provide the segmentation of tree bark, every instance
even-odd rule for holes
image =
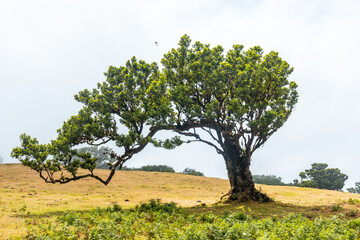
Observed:
[[[224,196],[228,195],[230,200],[249,201],[268,202],[272,201],[267,195],[255,189],[255,187],[250,169],[251,154],[249,150],[245,149],[241,149],[238,139],[230,135],[224,135],[224,152],[223,156],[225,161],[231,188],[229,192]]]

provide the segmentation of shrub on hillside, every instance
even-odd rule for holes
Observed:
[[[203,176],[205,175],[201,172],[197,171],[194,169],[189,168],[185,168],[183,172],[182,173],[190,175],[199,176]]]
[[[172,167],[165,165],[145,165],[147,166],[143,166],[138,170],[142,171],[159,172],[170,172],[175,173],[175,171]]]

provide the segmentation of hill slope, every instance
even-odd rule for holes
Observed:
[[[39,177],[36,172],[19,164],[2,164],[0,168],[0,236],[6,237],[15,234],[23,234],[26,229],[23,224],[25,219],[38,217],[43,218],[54,218],[66,210],[86,210],[97,206],[102,207],[117,204],[126,207],[150,200],[159,198],[164,202],[173,201],[184,207],[195,206],[204,203],[208,206],[219,201],[220,197],[229,190],[229,182],[223,179],[193,176],[175,173],[140,172],[136,171],[121,171],[117,172],[110,184],[105,186],[93,179],[87,179],[62,185],[58,184],[46,184]],[[343,209],[352,208],[360,209],[359,204],[348,202],[349,198],[360,199],[360,195],[334,191],[283,186],[276,186],[256,185],[278,202],[271,204],[258,204],[226,205],[218,204],[211,207],[194,208],[193,211],[228,211],[245,207],[246,211],[259,216],[278,215],[283,215],[289,212],[304,212],[311,215],[315,210],[321,214],[331,211],[331,207],[336,204],[343,204]],[[96,170],[100,173],[106,174],[106,170]]]

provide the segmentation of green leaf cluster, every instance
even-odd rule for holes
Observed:
[[[175,106],[175,111],[178,123],[184,118],[188,121],[205,119],[216,123],[226,128],[232,128],[236,125],[257,135],[265,137],[280,128],[287,119],[293,109],[298,97],[296,82],[288,82],[288,77],[293,70],[288,63],[282,60],[276,52],[271,52],[264,56],[261,48],[257,46],[244,51],[242,45],[234,45],[225,56],[221,45],[210,49],[210,45],[197,42],[190,48],[190,38],[186,35],[180,39],[179,49],[174,49],[165,55],[162,61],[165,77],[170,87],[170,94],[172,102]]]

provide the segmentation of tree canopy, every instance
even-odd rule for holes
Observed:
[[[301,181],[300,186],[305,187],[334,190],[341,191],[344,186],[345,182],[348,178],[348,176],[340,171],[338,168],[327,168],[329,164],[323,163],[313,163],[311,169],[307,169],[299,174]]]
[[[244,199],[263,200],[267,197],[255,189],[249,167],[252,153],[264,144],[286,121],[293,110],[298,98],[296,83],[288,80],[293,68],[274,51],[264,55],[262,50],[258,45],[245,51],[243,45],[235,45],[225,54],[221,45],[211,48],[209,44],[197,42],[191,44],[190,36],[184,35],[180,40],[178,48],[167,52],[161,61],[162,69],[155,63],[147,63],[134,57],[123,66],[118,67],[110,66],[105,75],[107,79],[92,90],[84,90],[75,95],[75,99],[84,105],[77,114],[68,119],[58,131],[58,137],[47,144],[40,144],[37,139],[24,134],[20,136],[21,146],[13,149],[12,156],[19,159],[23,164],[37,171],[46,182],[55,183],[64,183],[86,177],[92,177],[105,184],[109,183],[116,170],[137,153],[141,151],[150,143],[155,146],[171,149],[184,143],[201,142],[213,147],[225,160],[231,187],[229,194],[233,199]],[[94,173],[98,160],[91,154],[77,151],[75,147],[85,144],[92,146],[105,145],[110,142],[116,143],[117,151],[109,150],[108,155],[115,160],[111,165],[108,179],[103,179]],[[166,139],[157,139],[156,134],[160,131],[171,131],[179,134],[174,137]],[[88,169],[88,174],[78,175],[78,168]]]

